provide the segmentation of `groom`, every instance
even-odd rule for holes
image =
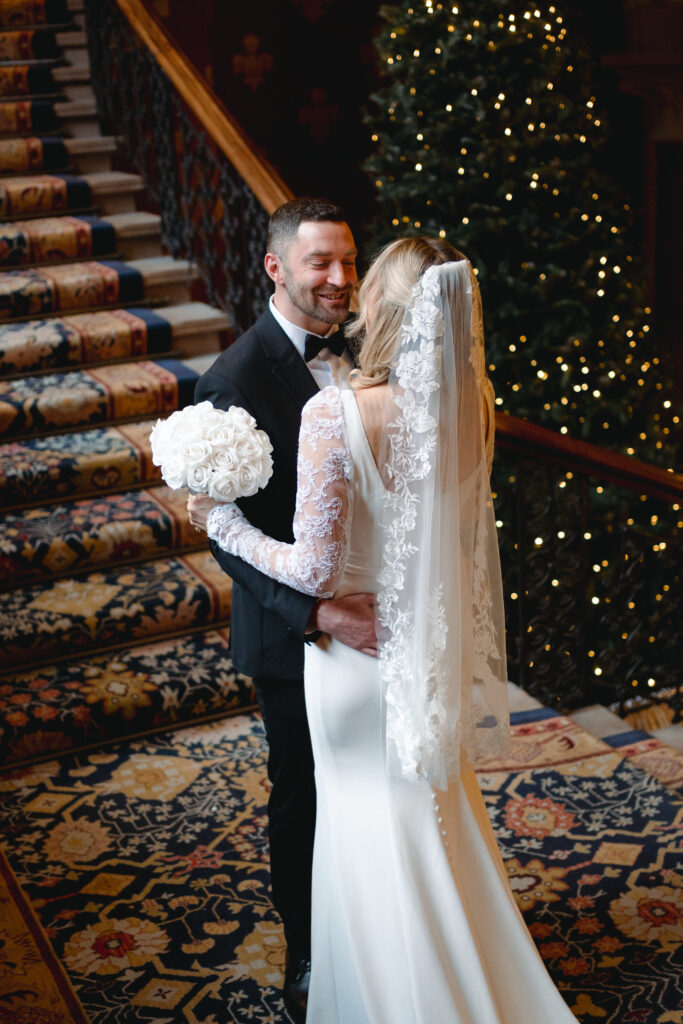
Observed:
[[[273,538],[291,543],[295,505],[297,444],[302,407],[322,387],[346,381],[352,362],[344,341],[342,325],[348,317],[351,291],[357,279],[355,242],[342,209],[328,200],[303,198],[287,202],[274,212],[269,222],[265,268],[275,287],[268,309],[235,343],[220,355],[197,383],[194,402],[208,400],[223,410],[234,404],[248,409],[273,443],[274,472],[266,488],[253,497],[237,502],[250,521]],[[303,677],[304,645],[325,632],[357,650],[377,653],[371,594],[350,595],[338,600],[320,601],[277,583],[211,542],[212,554],[233,580],[230,646],[235,668],[253,677],[269,746],[268,773],[272,786],[268,807],[273,902],[283,921],[288,952],[284,994],[285,1005],[295,1021],[304,1021],[310,972],[310,897],[315,808],[313,761],[304,700]]]

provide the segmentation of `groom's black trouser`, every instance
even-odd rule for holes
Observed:
[[[312,864],[316,801],[313,758],[305,705],[303,679],[288,680],[267,678],[254,678],[254,684],[262,714],[269,747],[268,774],[272,787],[268,805],[272,895],[273,902],[282,919],[290,957],[310,956],[311,892]]]

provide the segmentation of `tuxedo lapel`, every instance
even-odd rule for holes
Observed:
[[[265,355],[271,364],[271,372],[280,385],[288,394],[299,412],[308,400],[320,391],[317,384],[305,363],[290,340],[270,312],[266,311],[259,322],[261,341]]]

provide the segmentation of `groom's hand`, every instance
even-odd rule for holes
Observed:
[[[375,622],[375,594],[359,593],[336,599],[319,601],[314,608],[309,624],[311,631],[316,630],[329,634],[338,641],[372,657],[377,657],[377,642]]]

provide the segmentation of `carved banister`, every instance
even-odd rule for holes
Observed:
[[[192,113],[247,184],[269,214],[280,205],[294,196],[266,158],[256,154],[256,147],[241,127],[230,115],[218,97],[180,49],[166,29],[141,0],[116,0],[117,4],[140,39],[150,51]]]
[[[496,412],[496,442],[499,447],[507,448],[523,456],[542,459],[568,469],[594,477],[636,491],[640,491],[665,501],[683,502],[683,475],[667,471],[655,466],[584,441],[578,440],[507,414]]]

